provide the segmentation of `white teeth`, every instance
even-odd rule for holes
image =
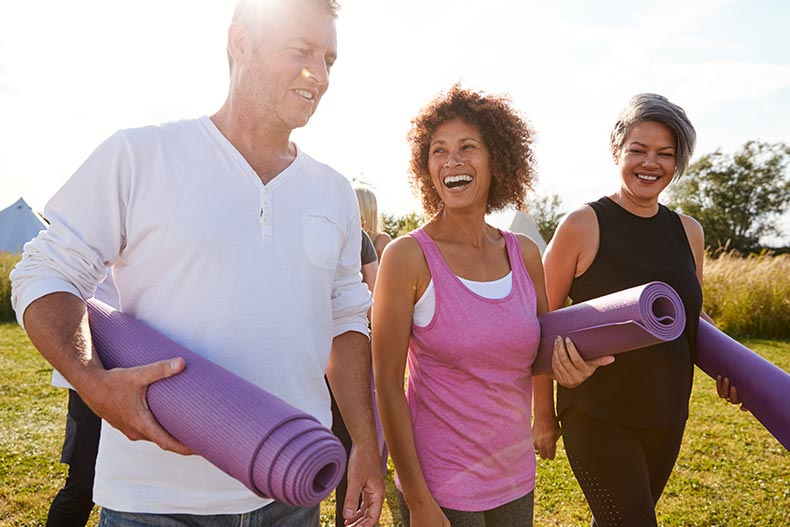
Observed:
[[[640,179],[641,179],[649,181],[656,181],[658,178],[658,176],[652,176],[641,174],[636,174],[636,176]]]
[[[311,92],[304,90],[295,90],[297,94],[298,94],[307,99],[311,100],[313,99],[313,95]]]
[[[462,174],[461,175],[449,176],[444,179],[444,183],[449,186],[450,184],[459,183],[468,183],[472,181],[472,177],[468,175]]]

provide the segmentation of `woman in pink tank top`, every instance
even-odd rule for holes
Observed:
[[[423,227],[390,243],[382,256],[375,292],[372,319],[373,357],[378,406],[402,498],[401,513],[407,526],[531,526],[536,452],[554,445],[555,437],[544,437],[533,443],[531,427],[532,383],[530,368],[536,354],[539,337],[538,315],[548,310],[541,259],[537,245],[526,236],[498,230],[485,223],[485,214],[511,206],[521,208],[534,176],[533,133],[527,121],[512,108],[507,98],[472,91],[456,85],[430,102],[414,120],[409,136],[411,148],[411,180],[430,219]],[[535,421],[553,420],[542,429],[557,431],[552,408],[535,407]],[[406,364],[409,373],[407,392],[403,388]]]

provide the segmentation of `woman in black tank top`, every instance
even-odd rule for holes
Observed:
[[[677,214],[657,202],[662,191],[687,168],[694,146],[696,134],[683,109],[656,94],[641,94],[633,97],[619,116],[609,142],[620,177],[620,188],[613,194],[579,208],[562,221],[544,256],[550,310],[563,307],[568,297],[577,303],[655,280],[666,282],[680,294],[685,306],[687,323],[683,335],[676,340],[618,355],[614,363],[597,369],[587,380],[581,381],[589,372],[568,367],[568,375],[559,375],[557,411],[569,460],[593,513],[593,526],[656,526],[655,506],[672,471],[679,450],[687,416],[692,382],[694,345],[702,303],[701,291],[704,236],[700,224],[691,217]],[[536,404],[554,397],[550,380],[534,388]],[[737,403],[737,393],[725,379],[718,384],[719,394]],[[558,356],[554,360],[575,358],[575,349],[568,345],[568,356]]]

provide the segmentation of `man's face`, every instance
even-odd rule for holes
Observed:
[[[252,52],[246,55],[239,67],[239,89],[247,109],[270,127],[289,131],[306,125],[328,87],[330,69],[337,56],[337,41],[334,17],[321,8],[300,5],[285,0],[280,9],[269,18],[269,23],[258,29],[258,37],[252,45]]]

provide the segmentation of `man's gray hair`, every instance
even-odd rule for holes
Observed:
[[[633,126],[643,122],[656,122],[667,126],[673,134],[675,141],[675,150],[676,162],[673,180],[682,176],[687,168],[695,147],[696,139],[696,132],[685,112],[681,107],[669,101],[666,97],[651,93],[641,93],[632,97],[619,115],[610,135],[610,148],[613,154],[618,155],[628,133]]]
[[[341,5],[335,0],[237,0],[232,20],[232,22],[243,22],[252,30],[256,44],[259,42],[261,25],[265,19],[267,12],[274,8],[290,4],[298,3],[305,6],[315,7],[325,9],[332,17],[336,18]],[[233,60],[228,52],[228,59],[229,67],[232,71],[233,65]]]
[[[255,22],[259,20],[265,9],[273,7],[278,3],[287,3],[291,4],[299,2],[303,5],[311,6],[325,9],[334,17],[336,17],[341,5],[335,0],[238,0],[236,6],[233,17],[233,21],[250,21]]]

